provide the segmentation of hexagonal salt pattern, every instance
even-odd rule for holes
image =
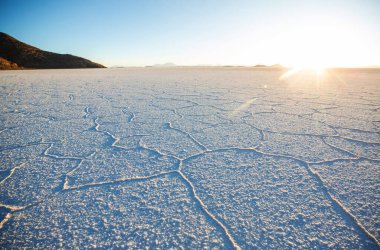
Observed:
[[[293,159],[276,156],[267,155],[247,150],[225,150],[208,153],[185,160],[182,170],[193,184],[200,198],[211,213],[228,226],[233,236],[240,246],[245,249],[254,248],[332,248],[347,247],[366,248],[375,246],[370,237],[361,231],[360,227],[354,223],[342,207],[336,204],[319,180],[310,171],[305,163]]]
[[[379,205],[380,86],[380,72],[375,70],[340,71],[330,72],[318,79],[310,72],[287,78],[281,77],[285,72],[281,69],[218,68],[174,68],[166,69],[144,68],[67,70],[0,71],[0,249],[32,248],[37,249],[66,248],[195,249],[379,249]]]
[[[177,176],[173,175],[147,181],[126,183],[122,185],[109,185],[60,193],[41,204],[13,214],[0,233],[0,248],[27,248],[127,248],[140,249],[145,247],[167,249],[181,245],[187,248],[231,248],[231,244],[225,236],[219,226],[215,223],[199,208],[199,204],[192,198],[188,188]]]
[[[380,178],[380,169],[379,167],[380,161],[376,161],[361,159],[357,160],[341,160],[319,164],[314,164],[310,167],[320,176],[328,190],[354,217],[357,222],[371,234],[378,239],[380,235],[379,227],[380,223],[380,210],[378,209],[380,197],[380,186],[378,182]]]

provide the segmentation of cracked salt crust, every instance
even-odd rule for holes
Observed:
[[[375,249],[379,247],[378,189],[379,185],[380,91],[379,87],[380,73],[338,73],[345,82],[344,86],[330,78],[321,86],[307,78],[303,83],[277,80],[282,72],[216,68],[212,69],[179,69],[168,71],[164,69],[60,70],[9,72],[0,72],[1,101],[0,144],[0,248],[84,248],[88,247],[111,248],[217,248],[221,249],[278,248],[286,249],[303,248],[344,248]]]

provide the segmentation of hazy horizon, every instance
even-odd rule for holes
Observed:
[[[380,13],[380,1],[276,1],[264,2],[242,1],[235,2],[221,1],[170,1],[141,1],[137,2],[121,1],[48,1],[44,0],[32,1],[4,1],[0,2],[0,30],[26,43],[44,50],[60,53],[77,55],[111,67],[145,66],[159,64],[172,63],[182,66],[222,66],[226,65],[239,66],[253,66],[259,64],[269,65],[278,64],[288,67],[375,67],[380,65],[380,36],[379,31]]]

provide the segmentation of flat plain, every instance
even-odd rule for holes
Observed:
[[[177,68],[152,68],[7,71],[0,72],[0,142],[0,248],[16,249],[23,248],[61,248],[200,249],[267,249],[327,249],[380,249],[380,70],[332,70],[319,74],[305,70],[284,78],[284,70],[224,67],[218,68]]]

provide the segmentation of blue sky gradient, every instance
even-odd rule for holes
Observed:
[[[326,42],[324,49],[330,46],[329,40],[335,40],[341,44],[345,41],[338,33],[345,25],[347,41],[355,39],[355,43],[349,44],[335,57],[351,52],[353,57],[360,57],[357,64],[380,65],[380,1],[375,0],[315,1],[286,0],[266,1],[243,1],[211,0],[207,1],[163,0],[121,1],[109,0],[66,0],[62,1],[42,0],[0,0],[0,30],[22,41],[45,50],[78,55],[109,66],[121,65],[128,66],[141,66],[159,63],[171,62],[183,65],[214,64],[219,65],[227,64],[236,65],[272,64],[277,63],[292,64],[291,57],[305,52],[297,51],[298,41],[303,44],[303,29],[337,26],[336,32],[332,31],[322,42]],[[338,64],[345,61],[331,58]],[[306,52],[313,49],[305,47]],[[318,41],[312,47],[322,43]]]

